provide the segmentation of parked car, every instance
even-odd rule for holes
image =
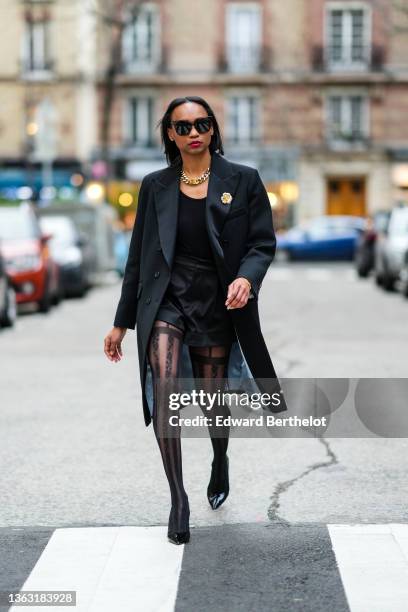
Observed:
[[[366,228],[360,235],[357,242],[354,261],[356,270],[360,278],[367,277],[374,268],[375,254],[375,242],[379,233],[385,231],[389,221],[391,210],[376,211],[372,217],[367,218],[366,223]]]
[[[109,204],[102,204],[96,205],[85,202],[71,201],[67,202],[54,202],[38,210],[39,217],[54,215],[58,216],[63,215],[69,217],[81,233],[81,236],[86,236],[87,240],[86,248],[82,248],[83,253],[90,268],[90,279],[91,285],[103,283],[107,273],[115,270],[115,262],[113,228],[118,219],[118,212]]]
[[[121,277],[124,277],[125,268],[129,251],[130,243],[132,232],[131,230],[115,230],[114,233],[114,248],[116,263],[116,270]]]
[[[408,297],[408,248],[405,254],[403,266],[401,271],[400,276],[402,287],[402,293],[407,299]]]
[[[348,260],[353,259],[356,245],[359,236],[365,229],[365,218],[353,216],[327,215],[318,217],[294,227],[282,234],[277,234],[277,260]]]
[[[50,236],[42,234],[35,212],[29,204],[25,203],[18,206],[0,206],[0,246],[4,260],[7,273],[15,289],[17,304],[26,303],[36,303],[40,312],[47,312],[50,308],[53,301],[58,301],[59,280],[58,275],[58,267],[51,257],[48,245]]]
[[[7,274],[3,258],[0,251],[0,327],[9,327],[13,326],[17,316],[16,299],[15,291],[11,280]]]
[[[89,273],[90,273],[89,260],[86,256],[87,244],[88,244],[85,236],[79,232],[71,218],[67,216],[54,214],[48,215],[43,214],[40,218],[40,225],[43,232],[51,235],[49,245],[53,259],[56,261],[60,269],[60,287],[61,293],[65,296],[76,296],[80,297],[84,295],[90,286]]]
[[[387,227],[378,236],[375,247],[375,279],[378,285],[389,291],[393,290],[396,282],[399,279],[405,263],[405,255],[408,248],[408,206],[402,205],[397,205],[392,209]]]

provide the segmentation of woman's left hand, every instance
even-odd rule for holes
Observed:
[[[228,294],[227,299],[225,303],[227,309],[240,308],[246,305],[249,297],[250,289],[250,285],[248,280],[244,278],[240,277],[232,282],[228,287]]]

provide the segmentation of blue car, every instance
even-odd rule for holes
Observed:
[[[125,268],[128,256],[132,230],[114,230],[114,249],[116,265],[116,270],[118,274],[122,277],[124,276]]]
[[[364,231],[366,224],[365,218],[354,216],[327,215],[314,218],[281,234],[277,234],[277,260],[353,260],[359,236]]]

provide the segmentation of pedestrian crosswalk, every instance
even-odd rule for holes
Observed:
[[[174,609],[175,600],[183,553],[182,547],[172,546],[166,541],[167,527],[131,527],[121,526],[98,528],[64,528],[55,530],[42,554],[21,590],[34,591],[74,591],[76,595],[75,612],[128,612],[136,610],[170,612]],[[29,609],[40,612],[45,608],[34,606]],[[62,607],[46,607],[50,611],[59,611]],[[11,610],[17,612],[20,608],[12,605]]]
[[[386,525],[328,525],[330,535],[341,577],[347,596],[351,612],[406,612],[408,608],[408,525],[400,524],[390,524]]]
[[[188,545],[176,546],[167,541],[167,526],[133,526],[56,528],[51,534],[48,542],[20,587],[19,591],[76,591],[75,612],[189,612],[193,611],[238,612],[250,610],[279,612],[332,610],[336,612],[404,612],[408,611],[408,524],[299,524],[257,523],[192,528],[192,539]],[[47,611],[59,612],[66,607],[46,606]],[[44,611],[44,606],[30,606],[30,612]],[[10,611],[17,612],[21,606],[11,606]]]

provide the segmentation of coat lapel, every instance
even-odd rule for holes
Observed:
[[[210,240],[219,257],[223,258],[223,251],[219,242],[219,236],[229,211],[236,206],[235,195],[238,185],[240,174],[227,159],[215,151],[212,156],[206,203],[206,214],[207,228]],[[164,169],[153,179],[154,189],[154,198],[158,221],[159,236],[163,252],[170,269],[172,268],[177,231],[178,206],[181,165],[181,161]],[[231,194],[232,198],[231,202],[223,204],[221,197],[224,192]]]

